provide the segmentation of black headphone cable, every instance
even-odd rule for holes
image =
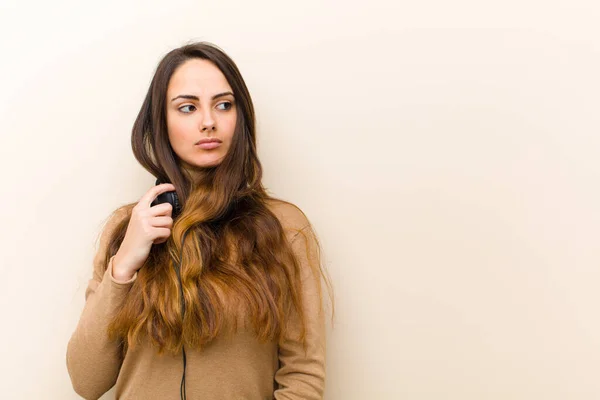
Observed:
[[[182,317],[182,325],[185,313],[185,303],[182,283],[180,269],[181,271],[181,263],[183,255],[183,246],[188,230],[184,233],[181,244],[181,251],[179,261],[179,263],[176,263],[176,271],[179,282],[180,290],[181,301]],[[186,356],[184,343],[182,343],[183,369],[183,373],[181,382],[180,391],[181,400],[186,400],[185,376],[186,368]]]

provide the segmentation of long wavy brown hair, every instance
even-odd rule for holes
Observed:
[[[134,155],[143,167],[156,177],[173,183],[183,208],[181,213],[175,220],[168,242],[153,245],[149,257],[140,270],[121,308],[108,327],[108,335],[113,340],[119,340],[125,349],[132,348],[146,337],[160,352],[180,353],[182,347],[201,348],[230,327],[237,331],[237,317],[241,311],[260,341],[282,340],[287,331],[286,315],[298,315],[303,323],[299,339],[305,344],[305,315],[302,305],[302,286],[300,266],[280,221],[267,206],[267,201],[278,200],[268,194],[262,184],[262,167],[257,155],[254,107],[246,85],[234,61],[215,45],[205,42],[185,44],[167,53],[158,65],[132,130],[131,142]],[[196,182],[181,170],[179,159],[169,143],[166,121],[166,95],[169,81],[176,69],[186,61],[195,58],[209,60],[220,69],[233,89],[238,109],[235,132],[228,153],[218,166],[207,168]],[[125,215],[112,233],[104,258],[106,262],[117,252],[126,232],[134,202],[119,208]],[[311,266],[324,279],[333,304],[330,282],[321,265]],[[183,295],[182,300],[175,267],[179,262]],[[228,325],[227,318],[235,322]],[[182,302],[186,310],[182,314]]]

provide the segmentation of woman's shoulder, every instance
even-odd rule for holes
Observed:
[[[109,233],[113,231],[122,221],[130,217],[132,210],[136,203],[130,203],[128,204],[122,205],[115,209],[104,219],[103,223],[103,227],[102,231]]]
[[[291,202],[276,198],[270,197],[265,201],[267,208],[278,218],[285,232],[295,233],[305,228],[310,225],[309,219],[299,206]]]
[[[120,206],[112,212],[108,219],[109,221],[118,223],[125,219],[130,217],[131,214],[133,209],[137,203],[138,202],[135,202],[126,204]]]

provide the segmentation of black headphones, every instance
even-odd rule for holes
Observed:
[[[155,198],[151,204],[153,206],[167,202],[172,205],[172,218],[175,219],[181,212],[181,206],[176,191],[171,191],[162,193]],[[183,373],[180,388],[180,395],[182,400],[186,399],[185,379],[186,365],[186,355],[184,346],[182,346],[183,366]],[[175,263],[175,268],[179,282],[182,314],[182,319],[185,313],[185,305],[180,272],[181,267],[179,263]],[[186,236],[189,230],[184,233],[182,238],[180,260],[182,259],[183,251],[183,245]],[[170,182],[161,180],[159,177],[156,181],[155,186],[164,183],[170,183]]]
[[[172,213],[172,218],[174,219],[180,214],[181,210],[181,206],[176,191],[165,192],[160,194],[155,198],[151,204],[152,206],[167,202],[173,206]],[[171,182],[161,180],[159,177],[156,181],[155,185],[166,183],[170,183]]]

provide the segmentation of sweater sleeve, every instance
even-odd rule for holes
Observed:
[[[93,273],[85,292],[85,304],[76,328],[67,344],[66,363],[74,391],[86,399],[98,399],[115,384],[122,362],[120,343],[109,341],[106,330],[111,319],[122,304],[129,289],[137,277],[137,272],[129,281],[121,283],[117,282],[112,275],[112,266],[114,259],[114,255],[110,258],[106,266],[104,256],[114,229],[122,218],[122,214],[116,213],[110,218],[102,232],[98,249],[93,260]]]
[[[326,345],[325,318],[321,300],[321,278],[319,269],[320,261],[318,247],[313,230],[310,225],[301,230],[292,240],[292,248],[300,264],[302,285],[303,305],[305,314],[306,332],[306,353],[301,342],[297,339],[301,328],[299,316],[295,315],[290,316],[290,331],[278,346],[279,368],[274,376],[278,386],[274,393],[274,399],[279,400],[323,400],[325,385],[325,367]]]

